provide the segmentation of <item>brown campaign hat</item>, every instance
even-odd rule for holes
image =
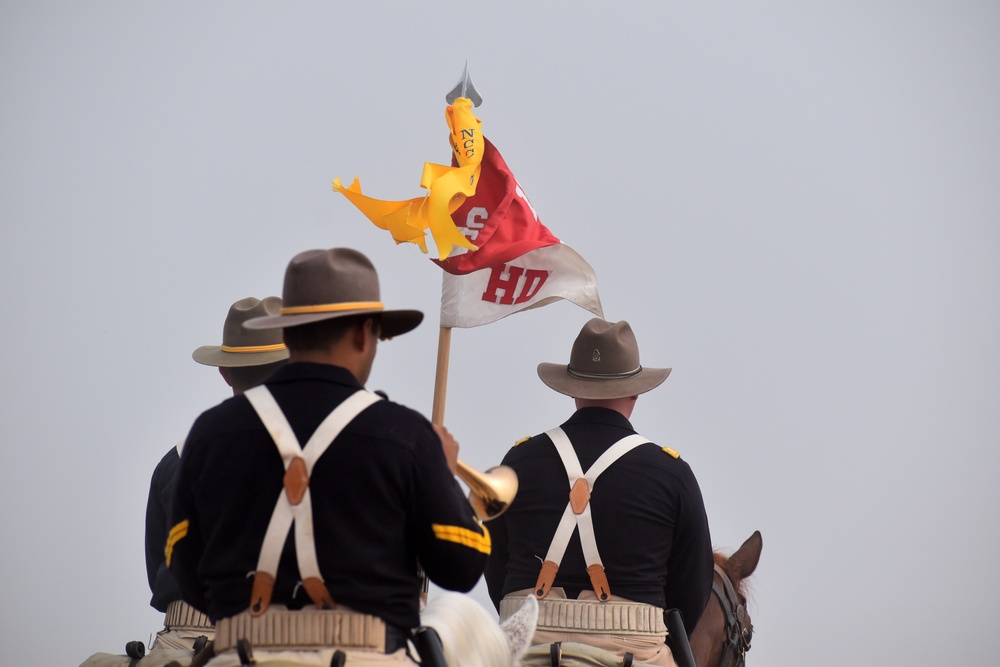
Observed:
[[[646,392],[660,385],[671,372],[670,368],[647,368],[640,364],[637,341],[627,321],[612,323],[599,318],[594,318],[585,324],[573,344],[569,364],[541,363],[537,369],[540,379],[548,386],[558,392],[575,398],[588,399],[609,399],[629,397]]]
[[[252,319],[244,324],[248,329],[281,329],[336,318],[369,313],[381,315],[381,335],[386,338],[403,334],[415,328],[423,320],[423,313],[416,310],[385,310],[380,298],[379,284],[376,269],[365,255],[350,248],[336,248],[327,250],[311,250],[300,253],[293,258],[286,269],[283,291],[283,304],[280,314]]]
[[[281,332],[248,330],[244,325],[246,321],[252,318],[279,314],[282,303],[282,299],[272,296],[262,300],[252,297],[245,298],[233,303],[225,321],[221,346],[203,346],[196,349],[191,356],[195,361],[202,364],[219,367],[243,367],[264,365],[288,359],[289,353],[283,342]]]

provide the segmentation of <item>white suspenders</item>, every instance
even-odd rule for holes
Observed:
[[[333,608],[335,604],[323,582],[316,555],[309,481],[314,465],[344,428],[362,411],[378,400],[379,396],[360,389],[343,402],[326,417],[302,448],[288,421],[266,386],[260,385],[244,393],[274,441],[285,467],[284,487],[278,498],[263,541],[254,579],[250,607],[251,616],[259,616],[267,609],[272,594],[282,549],[288,534],[294,524],[295,545],[299,572],[303,586],[314,603],[321,608]]]
[[[560,427],[546,432],[554,444],[566,471],[570,487],[569,501],[550,544],[535,587],[535,596],[542,599],[549,592],[568,544],[575,530],[579,530],[581,544],[593,588],[599,600],[604,601],[610,599],[610,589],[597,545],[590,507],[590,492],[599,476],[609,467],[629,451],[651,441],[637,434],[626,436],[607,449],[584,474],[571,442]]]

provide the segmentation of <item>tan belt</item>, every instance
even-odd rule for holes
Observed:
[[[539,610],[537,630],[570,631],[581,633],[608,633],[665,637],[667,632],[663,617],[663,610],[652,605],[621,600],[599,601],[595,599],[555,599],[548,597],[538,600]],[[499,612],[501,623],[520,609],[525,597],[510,595],[501,600]]]
[[[211,630],[213,626],[209,618],[185,602],[179,600],[169,603],[168,605],[164,621],[164,627],[170,630]]]
[[[271,605],[264,614],[254,617],[248,611],[217,621],[215,629],[215,649],[217,653],[236,647],[238,640],[247,638],[254,649],[275,647],[305,650],[333,647],[368,649],[384,653],[386,638],[386,625],[382,619],[342,608],[330,609],[308,608],[296,611],[283,610],[283,605]]]

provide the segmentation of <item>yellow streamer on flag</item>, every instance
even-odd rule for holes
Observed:
[[[415,243],[427,254],[426,230],[430,230],[441,260],[448,258],[456,246],[473,251],[479,249],[459,232],[450,215],[468,198],[476,193],[485,144],[481,129],[482,121],[475,116],[471,99],[460,97],[446,109],[446,120],[451,131],[450,142],[458,166],[454,167],[425,162],[420,185],[429,192],[423,197],[399,201],[380,200],[363,195],[358,178],[345,188],[338,177],[333,180],[333,189],[342,194],[379,228],[389,231],[397,244],[407,242]]]

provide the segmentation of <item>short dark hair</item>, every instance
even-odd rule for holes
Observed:
[[[284,342],[290,351],[314,351],[326,349],[340,341],[348,332],[368,319],[373,319],[376,335],[380,330],[380,316],[376,314],[361,314],[316,322],[283,329]]]

